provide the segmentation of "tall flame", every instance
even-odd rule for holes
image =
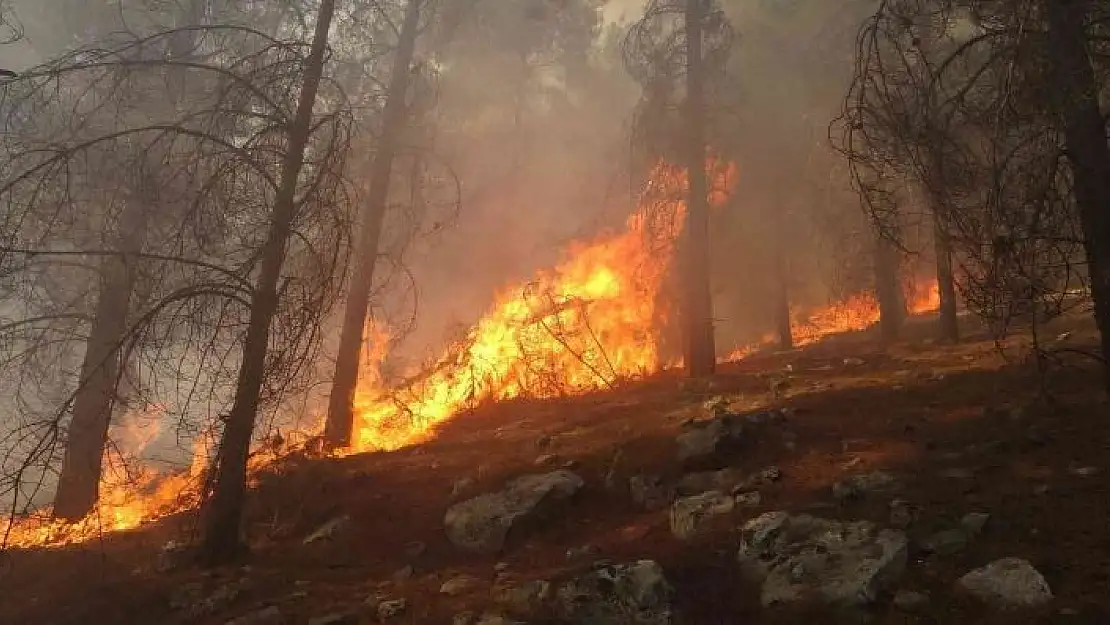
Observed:
[[[401,447],[426,439],[437,425],[481,401],[508,399],[526,395],[541,397],[580,393],[609,386],[619,380],[647,374],[659,369],[658,321],[657,298],[674,251],[685,213],[683,198],[687,182],[683,170],[663,163],[656,165],[638,211],[627,220],[625,231],[587,244],[572,245],[565,260],[552,269],[537,273],[529,283],[505,291],[463,340],[451,346],[433,367],[398,390],[363,384],[355,395],[356,423],[352,452]],[[711,188],[710,205],[724,203],[735,181],[736,167],[710,160]]]

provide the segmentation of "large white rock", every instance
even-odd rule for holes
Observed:
[[[983,567],[971,571],[958,580],[957,585],[967,592],[990,604],[1005,608],[1025,608],[1041,606],[1050,602],[1054,597],[1047,582],[1038,570],[1025,560],[1011,557],[997,560]]]
[[[539,520],[577,493],[584,484],[582,478],[569,470],[558,470],[548,473],[522,476],[508,483],[503,490],[478,496],[451,506],[446,513],[444,522],[447,535],[453,544],[468,551],[491,553],[500,551],[505,545],[510,532],[529,522]]]
[[[907,563],[907,539],[902,532],[879,528],[868,522],[843,522],[804,515],[792,516],[784,512],[769,512],[752,519],[743,527],[739,560],[748,576],[762,581],[761,600],[765,606],[790,603],[816,602],[840,605],[862,605],[874,602],[881,592],[891,587],[904,571]]]

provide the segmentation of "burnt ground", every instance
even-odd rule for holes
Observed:
[[[441,582],[463,572],[490,581],[500,561],[518,578],[563,579],[598,559],[657,559],[676,588],[683,621],[690,624],[873,623],[877,625],[948,623],[1110,623],[1110,435],[1110,417],[1095,364],[1075,358],[1050,376],[1048,394],[1030,362],[1014,361],[1016,338],[1002,351],[981,333],[956,346],[932,345],[918,337],[881,351],[867,334],[842,337],[797,352],[759,355],[723,368],[712,384],[697,388],[670,374],[585,397],[493,404],[452,420],[430,443],[398,452],[360,455],[338,460],[291,460],[252,494],[249,529],[255,552],[246,566],[207,572],[187,566],[159,573],[155,565],[161,545],[183,533],[189,518],[175,519],[78,547],[6,553],[0,588],[0,624],[219,624],[269,605],[277,605],[288,623],[300,625],[315,616],[355,609],[374,592],[407,599],[410,608],[392,623],[449,624],[453,613],[491,607],[488,585],[451,599],[438,593]],[[747,518],[768,510],[808,511],[824,517],[888,522],[890,496],[839,504],[829,486],[847,475],[880,469],[896,474],[904,484],[898,496],[920,508],[920,519],[907,531],[912,540],[952,526],[968,511],[991,513],[985,532],[961,552],[943,557],[914,554],[900,588],[929,592],[932,600],[922,613],[904,613],[886,601],[863,613],[761,609],[757,589],[741,579],[736,563],[737,527]],[[793,446],[771,432],[734,458],[732,464],[752,473],[775,464],[783,478],[765,489],[759,506],[737,510],[726,526],[690,543],[670,536],[666,511],[642,512],[625,493],[605,490],[604,477],[612,470],[623,484],[637,472],[677,475],[673,441],[682,424],[705,398],[725,394],[743,408],[789,407]],[[457,479],[470,477],[475,483],[462,497],[497,488],[511,477],[536,470],[536,458],[546,452],[574,462],[588,485],[570,506],[495,557],[467,555],[450,546],[441,523]],[[966,571],[1006,555],[1026,558],[1044,574],[1057,598],[1048,609],[1017,615],[998,612],[954,591],[953,582]],[[234,586],[243,590],[205,617],[192,616],[172,606],[175,592],[199,584],[210,590]],[[302,539],[323,523],[343,514],[352,520],[330,539],[304,546]],[[1094,345],[1090,328],[1073,321],[1067,345]],[[567,549],[595,545],[598,554],[568,559]],[[789,377],[783,397],[771,397],[771,380]],[[411,578],[394,581],[394,573],[410,564]],[[918,321],[913,333],[925,336],[930,322]],[[412,543],[427,545],[417,556]]]

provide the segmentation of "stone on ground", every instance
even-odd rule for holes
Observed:
[[[567,621],[576,625],[673,625],[675,621],[673,601],[675,592],[664,576],[664,571],[655,561],[642,560],[634,563],[599,565],[589,572],[563,585],[558,591],[559,610]]]
[[[699,464],[720,461],[730,454],[735,452],[743,441],[743,426],[735,416],[730,414],[723,414],[709,421],[693,423],[676,438],[677,448],[677,459],[684,464]]]
[[[959,579],[957,585],[963,590],[989,604],[1004,608],[1037,607],[1048,603],[1054,598],[1048,584],[1040,572],[1025,560],[1011,557],[997,560],[983,567],[973,570]]]
[[[450,578],[442,584],[440,588],[440,593],[449,596],[459,596],[473,591],[482,585],[482,581],[470,575],[460,575]]]
[[[735,498],[719,491],[708,491],[701,494],[678,499],[672,505],[670,513],[670,529],[677,538],[684,540],[692,538],[712,526],[715,518],[731,513],[736,505]]]
[[[866,521],[843,522],[804,515],[793,516],[783,512],[769,512],[749,521],[742,530],[739,560],[749,578],[762,581],[761,600],[764,606],[813,602],[845,606],[858,606],[872,603],[902,575],[907,563],[907,539],[901,531],[881,529]]]
[[[451,542],[459,547],[472,552],[493,553],[503,549],[510,534],[521,530],[522,526],[541,521],[575,495],[584,485],[582,478],[570,471],[561,469],[548,473],[522,476],[508,483],[503,490],[478,496],[451,506],[445,516],[446,533]]]

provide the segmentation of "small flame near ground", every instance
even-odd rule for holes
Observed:
[[[386,388],[380,369],[390,343],[389,329],[370,322],[367,329],[367,346],[355,401],[355,437],[348,453],[396,449],[429,439],[438,425],[480,403],[524,396],[541,397],[581,394],[661,370],[657,327],[666,314],[658,298],[684,219],[685,170],[661,162],[654,170],[637,211],[627,220],[625,231],[569,247],[565,260],[550,270],[538,272],[529,283],[505,291],[464,339],[449,347],[433,366],[396,388]],[[204,473],[210,462],[205,437],[197,438],[190,469],[168,475],[140,465],[129,471],[105,470],[99,508],[79,523],[68,525],[50,518],[50,508],[0,527],[9,546],[24,547],[63,545],[88,541],[106,532],[126,530],[198,506]],[[816,312],[795,327],[799,346],[840,331],[862,329],[878,321],[878,309],[873,297],[864,293]],[[734,186],[737,172],[733,164],[710,160],[711,205],[722,206]],[[305,441],[288,437],[283,444],[251,456],[252,474]],[[935,287],[919,301],[933,302]],[[923,302],[910,307],[914,309],[936,305]]]

